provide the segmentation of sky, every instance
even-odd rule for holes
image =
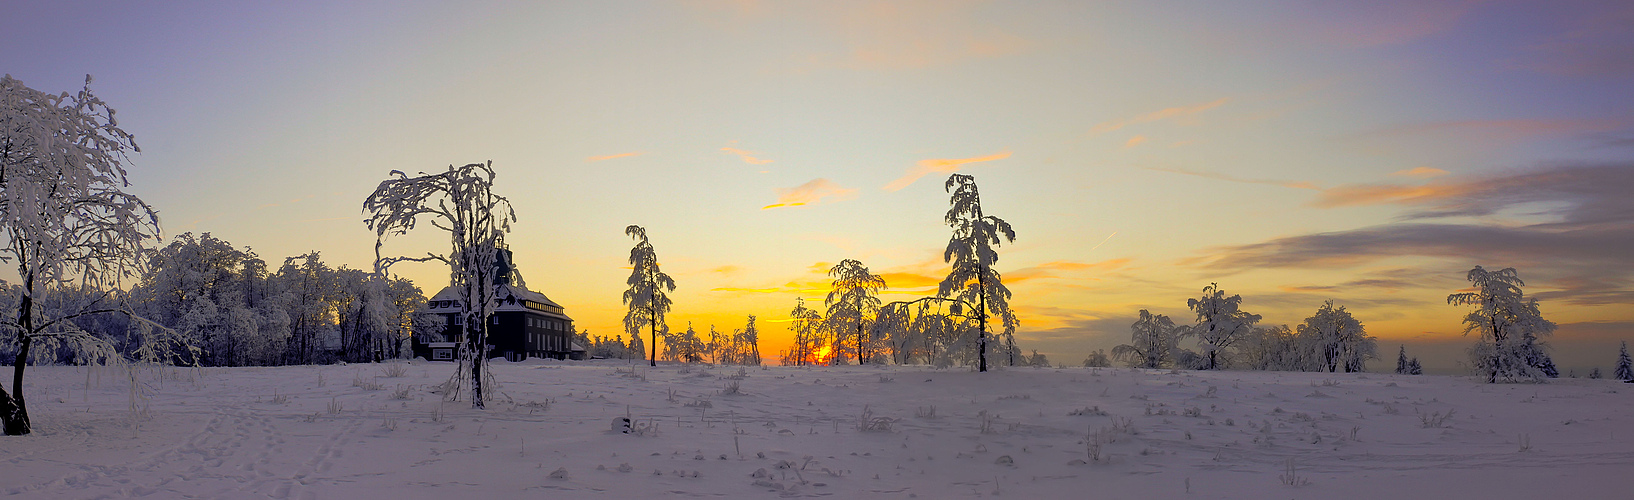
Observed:
[[[142,149],[129,163],[131,191],[159,209],[165,234],[206,233],[253,250],[271,264],[315,249],[329,264],[371,269],[375,236],[363,223],[362,201],[393,169],[413,173],[490,160],[520,220],[508,238],[527,284],[565,306],[579,328],[601,336],[620,332],[631,224],[645,226],[665,271],[678,281],[669,326],[732,331],[754,314],[768,355],[788,346],[787,318],[798,297],[820,305],[829,288],[828,267],[855,258],[887,280],[886,302],[926,296],[947,272],[944,180],[954,171],[976,177],[984,210],[1013,224],[1018,238],[1000,248],[998,265],[1019,319],[1018,344],[1075,365],[1089,352],[1124,343],[1141,308],[1190,324],[1186,302],[1214,282],[1269,324],[1299,324],[1330,298],[1354,314],[1378,340],[1386,370],[1403,344],[1433,371],[1453,372],[1473,338],[1462,336],[1462,308],[1446,305],[1472,267],[1515,268],[1559,330],[1551,340],[1563,369],[1610,368],[1618,343],[1634,333],[1634,84],[1634,5],[1626,2],[802,2],[698,1],[662,2],[13,2],[0,38],[0,71],[44,92],[77,91],[86,75]],[[386,241],[388,255],[446,250],[447,238],[428,229]],[[432,293],[448,283],[446,267],[404,264],[392,269]]]

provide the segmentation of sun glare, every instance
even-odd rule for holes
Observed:
[[[816,365],[828,364],[832,359],[833,355],[833,350],[831,346],[822,346],[815,350],[811,355],[811,364]]]

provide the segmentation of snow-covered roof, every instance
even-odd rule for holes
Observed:
[[[511,284],[496,285],[494,295],[499,302],[495,311],[513,311],[530,310],[571,320],[565,314],[563,307],[543,294]],[[460,304],[463,294],[459,287],[449,286],[441,290],[429,300],[427,311],[437,313],[451,313],[463,310]],[[445,305],[438,307],[440,303]]]

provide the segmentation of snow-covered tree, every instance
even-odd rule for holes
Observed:
[[[1625,340],[1621,345],[1619,356],[1614,371],[1614,376],[1617,380],[1624,381],[1634,381],[1634,363],[1631,363],[1631,359],[1627,347],[1627,343]]]
[[[646,360],[648,352],[640,335],[638,334],[632,334],[632,337],[628,343],[628,357],[625,359],[636,360]]]
[[[1405,345],[1401,345],[1399,349],[1395,373],[1400,374],[1407,374],[1409,367],[1409,360],[1405,351]]]
[[[1477,266],[1466,275],[1477,291],[1451,294],[1446,299],[1450,305],[1472,305],[1476,307],[1464,317],[1465,333],[1478,332],[1481,338],[1470,351],[1472,366],[1490,382],[1538,381],[1558,376],[1558,372],[1539,338],[1551,334],[1557,326],[1542,317],[1537,300],[1525,298],[1521,288],[1524,284],[1513,267],[1491,272]]]
[[[663,360],[692,364],[699,363],[705,361],[704,343],[690,322],[683,332],[672,333],[665,329],[661,332],[664,338],[662,356]]]
[[[642,226],[629,225],[624,232],[635,240],[636,244],[631,250],[628,261],[633,269],[627,280],[628,289],[623,293],[623,301],[628,307],[623,323],[627,332],[638,339],[642,326],[649,326],[652,343],[651,366],[655,367],[658,356],[657,334],[673,302],[666,294],[675,290],[676,284],[673,279],[661,271],[656,253]]]
[[[0,232],[5,240],[0,249],[0,261],[15,265],[21,282],[16,288],[15,316],[0,319],[0,341],[17,345],[10,393],[0,387],[0,423],[6,435],[28,434],[31,430],[23,388],[25,368],[37,352],[54,354],[60,349],[74,352],[80,360],[100,363],[125,361],[106,337],[84,330],[75,320],[89,315],[122,312],[132,319],[142,340],[134,356],[140,360],[191,360],[196,350],[185,339],[134,316],[117,290],[139,267],[144,242],[158,237],[159,227],[156,212],[139,198],[124,191],[128,184],[124,165],[130,152],[140,152],[132,136],[118,126],[114,110],[89,90],[90,76],[78,94],[45,94],[7,75],[0,79]],[[67,303],[51,296],[59,290],[88,288],[96,293],[62,296],[84,299]]]
[[[818,358],[820,348],[833,343],[825,338],[826,329],[822,320],[822,314],[816,310],[806,307],[803,298],[797,298],[797,306],[790,313],[790,328],[794,336],[792,348],[784,356],[784,365],[804,365],[817,363],[823,361]]]
[[[1111,367],[1111,360],[1104,350],[1099,349],[1087,355],[1083,363],[1084,367]]]
[[[1376,341],[1366,333],[1363,325],[1341,306],[1335,307],[1332,300],[1327,300],[1313,316],[1305,319],[1304,323],[1297,326],[1297,334],[1304,339],[1307,346],[1314,351],[1311,359],[1318,362],[1317,371],[1338,372],[1365,372],[1365,360],[1377,357]]]
[[[835,334],[832,364],[844,364],[847,350],[844,340],[848,334],[855,339],[850,347],[858,357],[859,363],[865,363],[868,359],[864,348],[866,344],[863,338],[865,330],[878,314],[881,303],[877,296],[880,290],[887,287],[884,279],[871,273],[861,262],[853,259],[845,259],[831,268],[828,273],[833,279],[831,283],[832,287],[825,300],[827,311],[825,320],[827,328]]]
[[[1188,307],[1197,313],[1197,323],[1187,335],[1198,338],[1202,351],[1200,369],[1216,369],[1222,367],[1221,354],[1225,353],[1250,332],[1261,316],[1239,310],[1242,299],[1240,295],[1226,296],[1216,283],[1212,283],[1203,289],[1202,297],[1195,299],[1188,299]]]
[[[954,173],[945,182],[945,190],[951,191],[950,206],[944,220],[954,231],[944,252],[944,261],[951,264],[950,273],[940,284],[938,290],[938,297],[955,298],[974,305],[979,328],[977,340],[979,371],[987,371],[988,338],[987,325],[990,314],[1001,318],[1004,336],[1011,339],[1019,322],[1008,304],[1012,294],[1002,282],[1002,276],[992,267],[1000,259],[993,247],[1015,241],[1015,233],[1009,223],[997,217],[984,214],[977,185],[972,176]],[[1005,350],[1014,354],[1012,339]]]
[[[438,261],[450,266],[450,285],[461,291],[463,336],[459,367],[446,394],[454,396],[460,383],[469,383],[473,408],[483,409],[488,395],[484,378],[487,368],[487,319],[493,312],[496,281],[499,277],[498,255],[505,246],[505,237],[516,217],[507,198],[493,193],[494,171],[489,163],[473,163],[434,174],[424,172],[412,177],[395,169],[364,202],[362,210],[370,215],[365,224],[377,233],[375,273],[386,277],[392,264],[407,261]],[[405,234],[414,229],[421,220],[428,220],[433,227],[449,232],[451,245],[446,254],[428,253],[423,257],[385,257],[380,254],[387,237]]]
[[[749,314],[748,323],[738,330],[732,330],[732,336],[722,335],[721,341],[716,347],[716,363],[729,364],[748,364],[748,366],[760,366],[760,331],[755,326],[755,315]],[[714,333],[714,328],[711,324],[708,333]]]
[[[1130,367],[1149,368],[1164,368],[1172,365],[1177,338],[1181,330],[1164,314],[1153,315],[1148,310],[1142,309],[1138,320],[1131,325],[1132,332],[1131,343],[1115,346],[1112,351],[1112,358],[1126,362]]]
[[[1240,360],[1246,367],[1257,370],[1288,371],[1315,369],[1315,363],[1310,363],[1310,349],[1305,341],[1285,324],[1268,327],[1254,327],[1237,346]]]

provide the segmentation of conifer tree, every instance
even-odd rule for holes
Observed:
[[[1626,382],[1634,381],[1634,363],[1631,363],[1631,359],[1627,349],[1627,343],[1625,340],[1621,345],[1620,353],[1614,373],[1614,377],[1618,380]]]

